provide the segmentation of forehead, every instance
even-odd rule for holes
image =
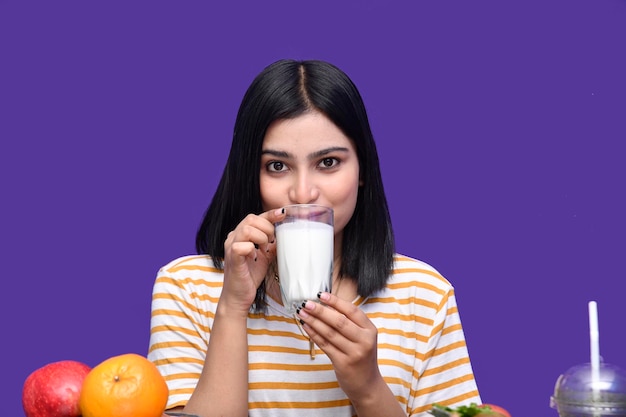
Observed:
[[[300,150],[306,150],[324,148],[331,146],[341,146],[354,150],[354,144],[330,119],[321,113],[317,112],[308,112],[292,119],[282,119],[274,121],[269,127],[264,138],[263,149],[289,149],[293,151]]]

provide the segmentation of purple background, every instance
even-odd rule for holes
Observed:
[[[286,1],[108,1],[104,2],[0,0],[0,144],[2,304],[3,412],[7,415],[22,415],[20,398],[23,381],[31,371],[51,361],[75,359],[93,366],[111,356],[128,352],[147,353],[150,300],[156,269],[176,257],[193,253],[194,234],[224,166],[238,104],[253,77],[266,65],[281,57],[326,59],[338,65],[352,77],[364,96],[379,150],[400,252],[428,261],[454,283],[476,376],[484,401],[503,405],[516,416],[556,416],[548,401],[559,373],[589,358],[587,302],[598,300],[602,355],[606,361],[626,368],[623,293],[626,223],[624,140],[626,136],[626,0],[412,1],[355,0],[302,2]]]

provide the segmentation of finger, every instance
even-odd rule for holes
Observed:
[[[312,329],[315,334],[326,341],[343,350],[346,343],[358,340],[359,329],[345,314],[328,308],[318,303],[308,300],[303,303],[303,307],[299,309],[298,314],[302,321]],[[324,342],[320,340],[318,345],[322,345]]]
[[[317,325],[314,326],[315,319],[302,310],[303,311],[297,313],[301,317],[300,322],[302,324],[302,328],[307,334],[312,342],[320,348],[333,362],[333,358],[337,358],[341,355],[345,355],[347,348],[340,343],[338,339],[329,334],[328,330],[325,331],[320,329],[319,320]],[[320,332],[324,332],[326,336],[324,338]]]
[[[250,214],[243,219],[235,230],[237,234],[241,233],[243,240],[250,240],[260,244],[267,242],[273,239],[274,233],[274,225],[264,214],[260,215],[256,215]]]
[[[268,244],[275,242],[274,231],[274,225],[266,217],[250,214],[243,219],[236,228],[236,229],[230,232],[225,243],[227,245],[231,245],[236,242],[248,242],[254,246],[254,249],[258,250],[262,246],[264,251],[269,252],[269,248]]]
[[[264,218],[272,223],[272,224],[282,220],[285,218],[285,208],[278,208],[276,209],[272,209],[259,214],[259,218],[260,217]]]
[[[371,328],[373,325],[365,313],[352,303],[341,299],[335,295],[327,292],[320,292],[318,297],[322,303],[343,314],[352,322],[356,325],[362,328]]]
[[[256,234],[253,239],[252,235],[247,236],[251,241],[260,245],[272,244],[275,243],[275,232],[274,223],[283,220],[285,217],[285,208],[275,209],[269,210],[258,215],[249,215],[239,224],[245,227],[249,226],[257,229],[261,231],[265,234],[266,238],[263,238]],[[264,246],[264,249],[269,253],[269,247]],[[245,229],[244,232],[250,233],[250,229]]]
[[[231,246],[231,251],[232,255],[251,259],[256,260],[258,256],[257,250],[252,242],[234,242]]]

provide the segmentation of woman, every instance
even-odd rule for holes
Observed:
[[[395,253],[393,234],[375,146],[362,98],[354,85],[344,72],[326,62],[281,60],[267,67],[257,76],[245,94],[237,116],[231,150],[222,178],[196,236],[198,255],[177,259],[159,270],[153,295],[149,358],[158,366],[171,388],[168,409],[208,417],[213,415],[244,416],[426,416],[434,402],[450,406],[480,402],[456,305],[453,287],[430,265]],[[319,293],[322,303],[307,301],[294,316],[282,307],[276,270],[274,223],[283,219],[286,204],[317,203],[334,209],[334,264],[332,293]]]

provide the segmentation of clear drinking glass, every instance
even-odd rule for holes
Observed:
[[[321,291],[330,291],[332,284],[334,233],[333,223],[334,219],[332,209],[321,205],[305,204],[285,206],[286,216],[284,220],[275,224],[278,272],[283,305],[288,311],[293,313],[304,300],[317,300],[317,294]]]

